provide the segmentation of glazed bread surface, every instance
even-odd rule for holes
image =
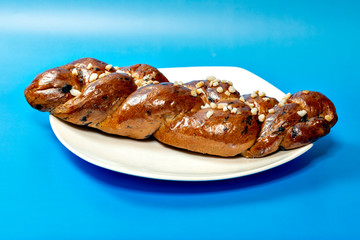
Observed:
[[[25,90],[25,96],[29,104],[35,109],[49,113],[65,121],[75,124],[95,128],[107,133],[138,139],[143,139],[153,136],[162,143],[200,153],[228,157],[239,155],[249,158],[262,157],[282,149],[294,149],[310,143],[328,134],[337,121],[335,106],[328,98],[319,92],[307,91],[300,91],[292,95],[288,94],[280,101],[256,90],[250,94],[240,95],[231,82],[218,79],[212,76],[187,83],[178,82],[172,83],[157,69],[145,64],[137,64],[126,67],[116,67],[92,58],[84,58],[56,68],[50,69],[38,75]]]

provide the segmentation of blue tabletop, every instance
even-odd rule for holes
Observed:
[[[357,106],[360,77],[359,70],[360,4],[355,1],[141,1],[35,1],[0,2],[0,64],[1,68],[0,109],[0,152],[1,156],[0,179],[0,239],[359,239],[360,193],[360,160],[357,151],[360,147],[356,131],[360,116]],[[270,170],[249,176],[226,180],[206,182],[182,182],[148,179],[115,172],[92,165],[73,154],[60,143],[51,130],[48,114],[36,111],[27,104],[23,94],[24,89],[38,73],[50,68],[62,65],[82,57],[93,57],[118,66],[145,63],[158,67],[211,66],[232,66],[244,68],[263,78],[285,92],[294,92],[305,89],[322,92],[335,103],[340,119],[329,135],[318,141],[310,151],[290,162]]]

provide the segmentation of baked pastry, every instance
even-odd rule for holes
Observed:
[[[180,82],[170,83],[164,75],[155,68],[145,64],[138,64],[127,67],[116,67],[92,58],[84,58],[39,74],[25,90],[25,96],[29,104],[35,109],[47,112],[65,121],[98,129],[104,132],[137,139],[143,139],[153,136],[162,143],[196,152],[226,157],[241,155],[249,158],[266,156],[280,149],[291,149],[301,147],[327,135],[338,119],[334,105],[328,98],[319,92],[301,91],[292,95],[288,94],[280,101],[257,91],[241,96],[229,81],[219,80],[212,76],[184,84]]]

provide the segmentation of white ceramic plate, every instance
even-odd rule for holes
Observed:
[[[247,159],[242,157],[224,158],[199,154],[181,150],[161,144],[155,140],[136,140],[105,134],[96,130],[77,126],[67,123],[50,115],[50,120],[51,126],[55,134],[62,144],[75,154],[85,160],[98,166],[115,171],[133,175],[151,178],[169,180],[195,181],[216,180],[238,177],[256,173],[281,165],[299,156],[311,148],[312,144],[306,146],[298,149],[287,151],[281,151],[266,157],[254,159]],[[241,94],[250,93],[256,90],[264,91],[268,95],[281,99],[285,94],[269,83],[257,76],[243,69],[234,67],[188,67],[186,68],[165,68],[159,70],[171,81],[181,81],[185,82],[193,80],[199,80],[211,75],[215,76],[220,79],[224,79],[232,81],[235,87]]]

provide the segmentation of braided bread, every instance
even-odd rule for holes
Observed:
[[[241,96],[229,81],[221,81],[212,76],[204,80],[194,81],[184,84],[180,82],[170,83],[164,75],[155,68],[145,64],[138,64],[127,67],[116,67],[92,58],[84,58],[39,74],[25,90],[25,96],[29,104],[37,110],[46,111],[59,118],[74,124],[96,128],[104,132],[137,139],[143,139],[153,136],[162,143],[196,152],[226,157],[241,155],[248,158],[262,157],[282,149],[294,149],[315,141],[321,137],[327,135],[338,119],[334,105],[328,98],[319,92],[301,91],[292,95],[288,94],[280,101],[257,91]]]

